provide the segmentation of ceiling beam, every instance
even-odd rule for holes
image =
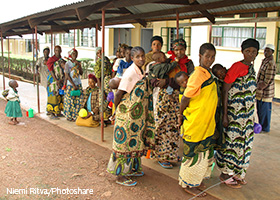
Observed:
[[[111,1],[108,5],[104,7],[104,9],[115,8],[124,7],[140,5],[141,4],[154,3],[162,1],[163,0],[114,0],[116,1]]]
[[[58,18],[65,17],[73,15],[77,15],[76,14],[75,10],[68,10],[66,11],[54,14],[41,17],[36,17],[36,16],[32,18],[29,18],[28,21],[30,27],[33,28],[37,25],[38,25],[43,22],[45,21],[54,20]]]
[[[211,24],[215,24],[215,17],[213,15],[208,12],[206,7],[202,5],[202,8],[198,10],[200,11],[199,12],[203,14],[203,16],[204,16],[211,22],[213,23]],[[190,5],[200,5],[202,4],[198,4],[200,3],[196,1],[198,0],[190,0],[188,1],[192,4]]]
[[[87,17],[92,14],[106,6],[111,3],[112,0],[108,1],[107,1],[91,5],[92,6],[88,6],[77,8],[75,9],[78,17],[81,22],[83,20]]]
[[[144,27],[148,26],[147,25],[147,22],[145,20],[141,19],[136,19],[136,21]]]
[[[243,19],[227,20],[216,21],[216,25],[232,24],[239,23],[251,23],[264,22],[268,22],[279,21],[280,19],[280,17],[268,17],[264,18],[257,18]],[[179,24],[182,26],[200,26],[211,25],[211,23],[209,22],[196,22],[192,23],[187,23]]]
[[[157,3],[163,4],[167,4],[180,5],[189,5],[190,3],[188,1],[184,0],[171,0],[173,1],[167,0],[163,0],[165,1],[161,1]]]

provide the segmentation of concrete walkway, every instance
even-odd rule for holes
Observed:
[[[280,192],[279,188],[280,182],[280,115],[280,103],[273,103],[271,132],[267,134],[256,134],[255,137],[253,151],[252,153],[250,166],[246,178],[248,184],[240,189],[232,189],[220,184],[208,190],[207,192],[216,197],[222,199],[234,199],[238,200],[253,199],[268,199],[272,200],[280,199]],[[112,125],[105,128],[104,135],[105,142],[101,142],[101,131],[100,127],[96,128],[78,127],[72,122],[68,122],[64,117],[59,120],[52,120],[45,114],[45,110],[47,99],[46,89],[40,85],[40,107],[41,113],[37,113],[37,102],[36,87],[29,83],[18,81],[19,85],[18,89],[22,108],[26,110],[30,108],[34,109],[37,116],[90,141],[106,148],[111,149],[112,143],[113,129]],[[164,169],[158,165],[156,161],[143,158],[142,161],[144,165],[173,178],[177,180],[180,164],[178,164],[172,169]],[[219,183],[219,171],[215,165],[211,178],[205,181],[206,186],[209,187],[215,184]],[[0,94],[2,94],[3,88],[3,76],[0,74]],[[87,87],[87,80],[83,80],[83,86]],[[6,89],[8,84],[9,79],[5,77]]]

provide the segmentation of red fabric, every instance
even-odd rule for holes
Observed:
[[[189,59],[188,58],[186,55],[184,57],[180,59],[178,63],[181,69],[181,71],[183,71],[187,72],[187,68],[185,64],[189,62],[191,60]],[[171,55],[169,58],[174,61],[175,61],[176,57],[176,56],[174,52],[175,51],[168,51],[167,54]]]
[[[229,84],[235,82],[235,80],[239,77],[240,77],[244,76],[248,74],[249,66],[244,64],[243,63],[239,61],[239,62],[234,63],[231,67],[227,72],[226,76],[224,80],[224,82]]]
[[[61,58],[57,58],[54,54],[54,56],[50,57],[47,62],[46,64],[48,68],[49,71],[53,71],[53,64]]]

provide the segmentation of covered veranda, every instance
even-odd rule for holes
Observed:
[[[36,35],[44,33],[68,32],[72,29],[78,29],[95,27],[104,29],[105,25],[121,24],[126,23],[139,23],[145,27],[149,21],[173,20],[177,19],[177,27],[179,27],[179,20],[206,17],[212,24],[216,22],[216,17],[244,13],[252,13],[274,11],[278,11],[280,7],[280,1],[231,1],[227,0],[223,1],[200,1],[190,0],[188,1],[178,0],[170,2],[161,0],[162,1],[126,1],[122,0],[116,1],[89,0],[78,3],[64,6],[47,11],[35,14],[5,23],[0,24],[2,41],[13,35],[20,35],[34,33],[34,40],[36,41]],[[254,176],[250,177],[248,173],[248,180],[251,184],[238,191],[233,191],[227,188],[219,186],[208,191],[213,195],[225,199],[258,199],[262,197],[261,199],[276,199],[280,195],[274,186],[277,185],[277,178],[272,171],[278,172],[277,164],[276,149],[271,149],[269,156],[263,151],[268,143],[277,145],[277,125],[275,121],[279,116],[274,111],[274,126],[273,131],[268,135],[257,135],[255,145],[261,143],[260,150],[254,149],[250,171],[255,171]],[[72,124],[70,126],[66,121],[62,120],[54,123],[64,128],[107,148],[111,148],[112,134],[112,127],[109,127],[104,130],[104,126],[94,129],[85,129],[85,130]],[[29,99],[26,100],[28,106],[23,108],[27,109],[31,107],[37,111],[41,117],[46,118],[44,113],[40,112],[45,105],[43,99],[47,96],[37,82],[37,86],[35,89],[31,84],[21,83],[23,91],[20,90],[20,94],[28,93]],[[169,171],[159,168],[157,170],[170,176],[177,179],[178,171],[178,165],[174,169]],[[207,181],[207,187],[218,181],[218,170],[213,172],[214,178]],[[144,159],[143,164],[155,168],[159,167],[152,161]],[[262,159],[257,159],[257,155],[261,155],[267,159],[266,165],[262,165]],[[5,89],[8,80],[3,77],[3,84],[1,89]],[[267,198],[266,193],[275,194],[274,198]],[[104,143],[100,143],[100,137],[97,133],[101,131],[101,139]],[[260,170],[263,174],[260,181],[260,174]],[[256,170],[252,169],[255,164]],[[103,46],[102,52],[104,52],[104,43]],[[275,17],[275,21],[280,20]],[[262,184],[265,182],[266,187]],[[271,182],[275,183],[270,185]]]

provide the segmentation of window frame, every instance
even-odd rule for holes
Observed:
[[[236,46],[224,46],[224,39],[227,38],[249,38],[251,37],[240,37],[236,36],[232,37],[225,37],[224,34],[224,29],[227,28],[240,28],[240,29],[244,28],[248,29],[248,28],[252,30],[251,32],[252,32],[251,38],[255,38],[254,37],[254,27],[238,26],[214,26],[212,27],[211,40],[211,44],[212,42],[215,46],[219,47],[237,48],[239,48],[239,46],[235,47]],[[222,35],[220,37],[218,36],[213,36],[214,27],[215,28],[222,28]],[[216,45],[214,44],[214,40],[213,39],[215,38],[221,38],[221,45]],[[266,31],[266,35],[264,38],[258,37],[255,39],[259,40],[263,40],[265,41],[264,44],[265,46],[266,40],[267,33]],[[267,28],[265,27],[257,27],[257,31],[259,29],[263,29],[267,30]],[[260,48],[262,48],[261,46]]]

